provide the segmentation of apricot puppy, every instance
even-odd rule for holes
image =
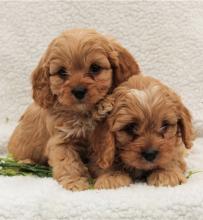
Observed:
[[[103,123],[98,124],[93,136],[93,140],[92,144],[93,152],[91,169],[93,174],[97,179],[94,187],[99,189],[106,188],[115,188],[128,185],[139,178],[145,177],[148,184],[158,186],[173,186],[186,182],[184,174],[186,167],[183,156],[184,147],[191,148],[193,136],[191,118],[189,111],[183,104],[179,96],[169,88],[157,80],[153,78],[141,75],[133,76],[116,88],[112,96],[115,101],[113,109],[111,113]]]
[[[13,155],[16,160],[30,160],[36,163],[48,164],[53,167],[53,176],[64,188],[72,190],[83,190],[89,187],[88,179],[89,173],[85,164],[88,160],[89,150],[89,141],[93,130],[99,118],[104,116],[106,109],[98,108],[98,103],[118,85],[122,82],[126,80],[132,75],[139,73],[139,68],[136,62],[130,53],[115,41],[104,36],[93,30],[81,29],[67,30],[51,42],[36,68],[32,74],[32,83],[34,104],[30,105],[21,118],[9,142],[8,146],[9,152]]]

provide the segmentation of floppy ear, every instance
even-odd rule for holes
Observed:
[[[35,69],[32,74],[32,84],[33,94],[33,98],[37,104],[41,106],[43,108],[48,108],[53,105],[54,100],[54,96],[51,91],[50,89],[49,72],[49,67],[46,65],[45,60],[45,56],[43,56],[40,61],[38,65]]]
[[[107,120],[100,123],[99,123],[94,132],[92,142],[93,158],[96,163],[100,168],[105,169],[106,169],[112,166],[114,160],[115,150],[115,142],[113,133],[110,131],[108,121],[107,123]]]
[[[180,112],[180,118],[178,123],[181,134],[182,139],[184,144],[186,148],[191,148],[192,146],[192,141],[194,138],[193,130],[192,125],[192,119],[190,113],[186,107],[182,104],[181,103]]]
[[[138,64],[132,55],[124,48],[118,43],[114,40],[113,39],[109,41],[114,51],[111,53],[110,57],[110,61],[112,65],[113,71],[113,76],[114,88],[120,84],[121,83],[128,80],[128,78],[132,76],[140,73],[139,65]]]

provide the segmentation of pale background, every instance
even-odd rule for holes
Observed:
[[[5,144],[10,133],[10,129],[16,122],[29,103],[31,103],[31,92],[30,75],[50,41],[61,32],[69,28],[83,27],[88,28],[94,28],[101,32],[116,37],[136,57],[144,73],[158,78],[172,87],[182,96],[186,104],[191,110],[193,114],[195,125],[198,129],[199,134],[203,133],[203,2],[162,2],[151,2],[115,1],[111,2],[107,1],[102,2],[92,1],[72,2],[58,1],[42,1],[28,2],[24,1],[12,2],[1,2],[0,3],[0,130],[0,144]]]
[[[193,114],[198,132],[202,137],[197,138],[191,152],[187,157],[188,171],[203,171],[203,56],[203,2],[163,2],[124,1],[120,2],[98,1],[84,2],[51,1],[25,2],[4,2],[0,1],[0,154],[5,152],[6,143],[18,119],[31,100],[30,74],[50,41],[62,31],[68,28],[83,27],[94,28],[101,32],[111,35],[119,39],[133,54],[137,59],[144,73],[159,78],[173,88],[181,95]],[[5,220],[9,219],[24,220],[68,219],[75,220],[81,219],[90,220],[121,220],[126,219],[131,220],[175,220],[203,220],[203,172],[192,175],[187,183],[173,188],[161,187],[155,188],[142,183],[137,183],[125,188],[103,191],[91,190],[75,193],[62,189],[57,182],[51,178],[21,177],[0,177],[0,219]]]

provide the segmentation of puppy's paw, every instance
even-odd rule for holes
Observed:
[[[112,173],[113,174],[104,174],[98,177],[98,178],[95,183],[94,188],[99,189],[113,189],[121,187],[128,186],[132,183],[132,180],[127,174],[117,173],[116,174]]]
[[[25,160],[21,160],[17,161],[20,163],[27,164],[36,164],[30,159],[23,159]]]
[[[179,185],[186,182],[186,177],[180,172],[173,171],[169,171],[157,170],[158,171],[154,171],[147,179],[147,183],[150,185],[159,186],[174,186]]]
[[[100,120],[104,118],[112,111],[114,104],[114,98],[110,96],[107,97],[103,100],[98,103],[95,110],[94,110],[93,114],[93,118],[97,120]]]
[[[66,189],[68,189],[74,191],[81,191],[89,189],[90,185],[87,178],[83,177],[79,177],[75,179],[72,178],[68,176],[63,176],[65,177],[60,178],[59,183]]]

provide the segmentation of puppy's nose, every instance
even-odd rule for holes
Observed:
[[[86,88],[82,86],[78,86],[78,87],[73,88],[71,91],[72,94],[79,100],[83,99],[84,98],[87,91],[87,89]]]
[[[141,154],[144,159],[150,162],[152,162],[157,156],[159,152],[158,151],[151,148],[148,149],[143,151],[142,152]]]

